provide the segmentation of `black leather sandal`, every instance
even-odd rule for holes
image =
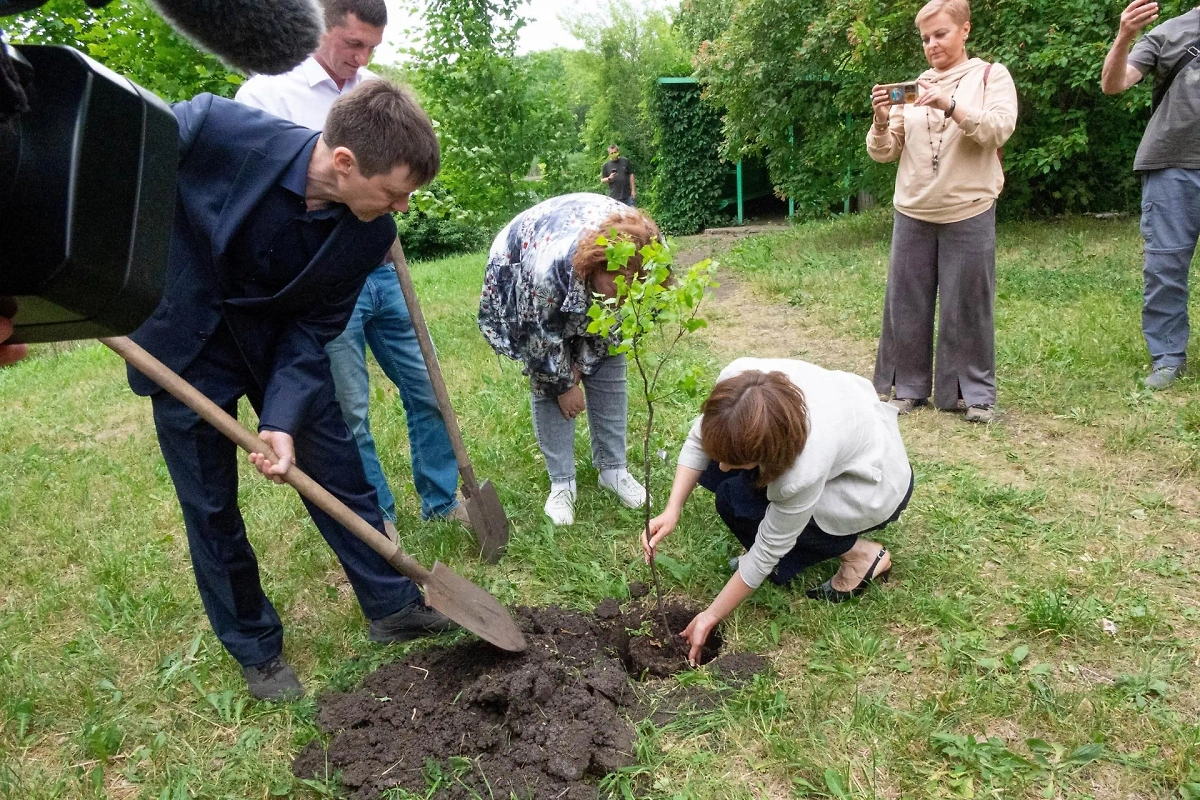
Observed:
[[[890,568],[877,576],[874,572],[888,551],[886,548],[881,548],[874,561],[857,587],[850,591],[841,591],[832,586],[831,579],[826,581],[819,586],[807,591],[805,595],[811,599],[823,600],[833,603],[841,603],[861,595],[873,581],[883,582],[887,580]]]

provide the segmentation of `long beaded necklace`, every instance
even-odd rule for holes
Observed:
[[[932,157],[931,162],[933,174],[936,177],[938,173],[940,164],[940,153],[946,130],[948,129],[951,121],[949,117],[945,117],[940,126],[938,142],[935,149],[932,137],[932,125],[930,109],[927,105],[925,108],[926,112],[927,130]],[[950,99],[953,104],[958,87],[961,84],[962,76],[955,83]]]

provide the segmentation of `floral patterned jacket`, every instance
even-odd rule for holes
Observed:
[[[478,315],[479,330],[497,353],[521,362],[535,395],[557,397],[575,385],[572,364],[584,375],[592,375],[608,353],[608,340],[586,333],[591,296],[587,284],[575,277],[571,263],[582,235],[599,231],[601,223],[615,212],[629,210],[624,204],[600,194],[580,193],[551,198],[521,213],[498,234],[489,253]]]

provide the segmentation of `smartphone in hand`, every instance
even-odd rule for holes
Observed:
[[[915,102],[918,98],[919,88],[917,82],[906,82],[902,83],[884,84],[883,86],[888,92],[889,101],[891,105],[904,104],[909,104]]]

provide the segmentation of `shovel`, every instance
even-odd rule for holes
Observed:
[[[481,485],[477,483],[445,384],[436,353],[425,322],[401,245],[397,238],[390,252],[437,401],[449,435],[462,480],[467,514],[481,547],[482,555],[488,563],[496,563],[504,552],[509,539],[509,522],[492,482],[488,480]]]
[[[320,507],[391,564],[394,568],[424,589],[426,603],[477,636],[504,650],[519,652],[526,648],[525,639],[507,611],[494,597],[438,561],[430,571],[396,545],[293,464],[282,478],[303,496]],[[245,451],[263,453],[274,462],[278,458],[267,445],[195,388],[130,339],[123,337],[102,338],[98,340],[190,408]]]

